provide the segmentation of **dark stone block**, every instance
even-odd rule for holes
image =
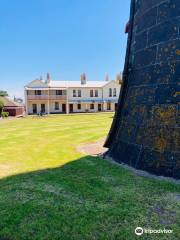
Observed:
[[[134,57],[135,58],[134,61],[134,68],[141,68],[151,64],[154,64],[156,62],[156,58],[157,46],[152,46],[154,47],[147,48],[136,53]]]
[[[131,103],[132,105],[136,104],[138,105],[142,104],[151,105],[154,103],[155,103],[155,98],[156,86],[142,86],[140,87],[133,87],[129,89],[129,92],[126,101]]]
[[[134,50],[135,52],[141,49],[144,49],[146,47],[147,43],[147,31],[141,33],[137,35],[136,35],[135,39],[135,43]]]
[[[160,22],[168,20],[168,19],[178,17],[180,12],[180,1],[178,0],[169,0],[161,4],[158,8],[158,14],[157,21]]]
[[[141,150],[141,146],[136,146],[138,145],[131,144],[121,141],[120,140],[116,146],[116,150],[115,148],[113,152],[113,157],[116,161],[120,163],[122,162],[130,165],[135,167],[139,158],[140,158]],[[110,151],[109,154],[110,158],[112,155],[112,154]]]
[[[159,45],[158,50],[157,56],[157,60],[159,63],[164,62],[180,61],[180,40],[179,39],[172,41],[163,43]]]
[[[123,109],[122,117],[122,121],[127,123],[128,124],[133,124],[137,126],[143,125],[146,124],[150,124],[153,120],[153,113],[152,106],[142,105],[136,105],[134,106],[130,104],[130,105],[126,106],[128,107]]]
[[[162,84],[160,85],[159,85],[156,91],[156,98],[155,102],[159,104],[177,104],[180,100],[180,93],[179,95],[180,89],[180,85],[178,84]]]
[[[153,115],[153,121],[158,125],[168,125],[168,126],[172,125],[172,126],[176,125],[177,111],[177,106],[175,105],[155,105],[152,107]]]
[[[179,22],[176,20],[172,20],[174,21],[169,21],[161,23],[162,24],[157,25],[149,30],[148,37],[148,46],[150,46],[158,43],[167,41],[171,39],[176,39],[178,37],[179,31]]]
[[[164,84],[173,83],[179,83],[180,81],[180,61],[170,61],[167,63],[168,62],[163,62],[159,64],[154,65],[150,65],[141,69],[136,70],[132,71],[132,73],[129,77],[129,82],[130,86],[150,85],[155,84],[159,84],[166,83]]]
[[[137,167],[141,169],[146,170],[152,173],[159,175],[174,177],[175,175],[176,164],[177,162],[175,153],[167,152],[160,152],[151,150],[151,149],[146,148],[142,150],[142,155]]]
[[[157,7],[155,7],[146,12],[140,17],[138,19],[136,23],[135,21],[135,25],[137,25],[137,33],[153,26],[156,24],[157,14]],[[144,21],[144,19],[148,19],[148,21]]]

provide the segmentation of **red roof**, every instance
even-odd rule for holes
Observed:
[[[8,97],[4,97],[0,96],[0,100],[3,101],[4,105],[4,107],[23,107],[21,105],[17,103],[12,100],[11,101]]]

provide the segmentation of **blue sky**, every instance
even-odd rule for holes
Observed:
[[[0,50],[1,55],[0,62],[0,88],[9,91],[10,95],[23,96],[23,88],[25,84],[36,78],[41,76],[45,77],[46,72],[50,72],[54,80],[78,80],[81,73],[86,72],[88,80],[103,80],[107,72],[112,80],[118,72],[123,69],[127,35],[124,34],[124,28],[129,16],[129,10],[130,0],[123,1],[121,0],[23,0],[0,0],[0,35],[1,39]]]

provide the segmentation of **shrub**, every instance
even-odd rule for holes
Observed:
[[[0,100],[0,115],[2,111],[2,110],[4,106],[4,102]]]
[[[9,112],[1,112],[1,117],[6,118],[9,116]]]

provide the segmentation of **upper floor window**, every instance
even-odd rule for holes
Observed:
[[[109,97],[112,97],[112,88],[109,88]]]
[[[90,90],[90,97],[91,97],[95,96],[93,94],[93,90]]]
[[[35,90],[35,95],[41,95],[41,90]]]
[[[78,97],[81,97],[81,90],[78,90]]]
[[[98,97],[98,90],[95,90],[95,97]]]
[[[56,95],[63,95],[63,91],[61,90],[56,90]]]
[[[76,97],[76,90],[73,90],[73,97]]]
[[[59,102],[55,102],[55,110],[59,110]]]
[[[116,92],[116,88],[114,88],[113,91],[113,97],[116,97],[117,93]]]

